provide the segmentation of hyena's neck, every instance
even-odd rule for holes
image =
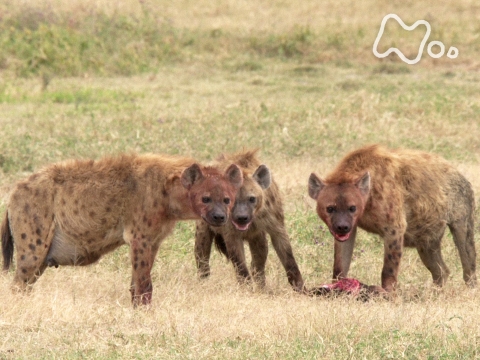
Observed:
[[[196,216],[192,208],[188,190],[183,186],[180,179],[185,168],[191,165],[193,162],[188,159],[182,159],[177,162],[171,162],[166,170],[164,165],[150,167],[151,175],[150,179],[164,179],[164,181],[160,188],[157,187],[154,192],[158,198],[158,202],[162,204],[163,210],[165,217],[172,221],[192,219],[196,219],[200,216]],[[154,189],[156,184],[146,184]]]
[[[194,212],[189,196],[189,192],[184,188],[180,185],[179,187],[174,187],[171,192],[168,203],[168,213],[170,218],[177,220],[194,220],[200,217]]]

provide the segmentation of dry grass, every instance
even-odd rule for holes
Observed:
[[[479,298],[478,291],[467,290],[458,284],[449,284],[440,294],[430,287],[421,285],[422,293],[405,295],[393,302],[375,301],[363,303],[348,298],[326,299],[309,298],[293,294],[275,274],[269,274],[269,286],[265,292],[256,292],[236,286],[231,269],[225,263],[216,261],[212,278],[204,282],[197,281],[192,263],[170,261],[167,265],[159,262],[155,270],[155,298],[150,308],[137,310],[132,309],[126,289],[129,269],[126,265],[115,271],[105,268],[106,258],[98,266],[85,269],[65,269],[47,272],[29,296],[12,295],[8,288],[9,279],[2,279],[1,317],[0,330],[3,339],[0,349],[3,358],[93,358],[219,358],[291,358],[301,356],[307,358],[356,358],[358,353],[363,358],[397,358],[412,355],[417,358],[438,357],[444,356],[474,358],[478,344],[478,324],[476,316]]]
[[[313,202],[307,197],[306,184],[310,173],[326,174],[347,151],[374,141],[393,147],[410,147],[438,153],[451,161],[471,181],[480,204],[480,112],[478,63],[480,7],[474,1],[422,2],[363,1],[241,2],[228,0],[191,2],[143,1],[58,1],[18,2],[0,1],[0,15],[6,18],[27,9],[47,9],[61,19],[72,13],[79,22],[85,14],[104,13],[113,18],[123,15],[142,19],[145,10],[181,33],[185,30],[198,46],[183,46],[180,60],[160,65],[153,71],[128,77],[107,76],[52,77],[47,84],[42,76],[18,77],[7,69],[0,72],[0,206],[3,210],[13,183],[46,164],[72,157],[95,157],[122,152],[176,152],[208,161],[223,151],[234,151],[244,147],[261,147],[263,161],[271,167],[284,195],[288,229],[299,265],[308,287],[330,281],[332,261],[332,239],[313,211]],[[364,303],[345,297],[333,299],[310,298],[292,293],[272,248],[267,265],[267,288],[263,291],[247,286],[237,286],[231,265],[215,253],[212,260],[212,277],[205,281],[197,280],[193,254],[193,223],[183,223],[162,245],[153,271],[154,297],[151,307],[133,310],[128,290],[131,270],[126,246],[105,257],[96,265],[85,268],[48,269],[29,295],[11,294],[12,271],[0,277],[0,358],[103,358],[135,358],[250,359],[254,358],[357,359],[470,359],[479,357],[479,290],[468,290],[462,282],[460,262],[450,235],[445,237],[443,253],[453,275],[443,290],[433,288],[430,275],[413,250],[407,250],[402,261],[398,297],[391,301],[374,300]],[[371,48],[382,17],[394,11],[408,23],[427,17],[435,31],[431,36],[458,47],[461,55],[455,60],[425,58],[415,66],[405,66],[393,56],[383,61],[373,57]],[[379,284],[383,256],[382,246],[377,238],[361,231],[350,273],[367,284]],[[272,50],[293,48],[297,56],[280,56]]]

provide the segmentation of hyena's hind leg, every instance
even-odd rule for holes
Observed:
[[[418,245],[417,246],[417,251],[423,263],[431,273],[434,284],[441,287],[445,284],[450,274],[450,271],[444,261],[441,252],[441,240],[445,232],[445,228],[443,225],[442,228],[423,236],[417,238]]]
[[[35,283],[38,278],[42,275],[47,266],[46,259],[52,240],[55,229],[55,225],[51,214],[43,214],[38,216],[34,216],[24,219],[14,220],[12,215],[12,233],[16,247],[16,271],[13,283],[14,289],[20,290],[24,290]],[[21,224],[16,224],[16,220],[22,222]]]

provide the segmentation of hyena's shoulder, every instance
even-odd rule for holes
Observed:
[[[325,179],[325,183],[333,184],[352,183],[367,172],[370,172],[372,180],[383,178],[389,176],[394,176],[397,168],[399,168],[399,161],[398,156],[387,149],[377,144],[363,147],[350,152],[344,157],[329,175]]]

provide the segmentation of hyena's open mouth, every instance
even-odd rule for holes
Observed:
[[[348,240],[350,236],[351,232],[349,232],[345,234],[340,234],[333,232],[332,233],[332,234],[337,241],[343,242]]]
[[[232,222],[236,229],[240,231],[244,231],[248,230],[249,227],[251,223],[251,221],[250,221],[246,223],[238,223],[232,220]]]

